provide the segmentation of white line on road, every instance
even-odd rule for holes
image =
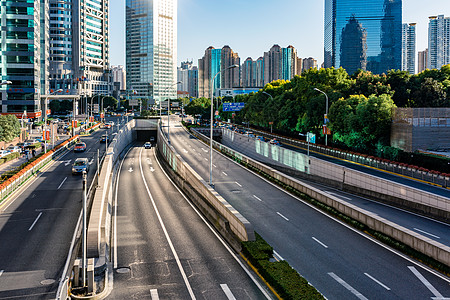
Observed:
[[[273,249],[273,253],[276,259],[278,259],[280,261],[284,260],[281,256],[280,254],[279,254],[274,250]]]
[[[240,187],[242,187],[242,185],[235,181],[236,184]]]
[[[208,158],[203,158],[207,161],[208,161]]]
[[[252,196],[259,201],[263,202],[262,201],[259,197],[258,197],[255,195]]]
[[[374,281],[381,286],[387,290],[391,290],[391,289],[382,283],[378,280],[373,277],[369,274],[368,273],[364,273],[365,275]]]
[[[440,237],[427,232],[419,229],[417,228],[412,228],[417,231],[428,235],[436,238],[440,239]]]
[[[220,286],[229,300],[236,300],[236,299],[229,288],[227,284],[220,284]]]
[[[327,274],[329,275],[353,294],[360,299],[364,300],[368,300],[367,298],[362,295],[362,294],[352,287],[338,276],[331,272]]]
[[[228,176],[228,174],[224,172],[221,173],[224,174],[226,176]]]
[[[200,148],[206,153],[209,151],[203,148]]]
[[[159,296],[157,290],[158,289],[152,289],[150,290],[151,298],[153,300],[159,300]]]
[[[213,163],[213,167],[217,168],[218,167],[214,164]]]
[[[31,231],[41,216],[42,214],[42,212],[40,213],[39,214],[31,226],[28,230],[29,231]]]
[[[277,212],[277,214],[287,221],[288,221],[290,220],[279,212]]]
[[[59,190],[64,183],[67,179],[67,177],[64,178],[64,179],[58,187],[57,189]]]
[[[0,270],[0,276],[3,274],[4,270]]]
[[[339,198],[341,198],[351,201],[354,200],[348,197],[344,196],[343,196],[337,193],[331,192],[327,192],[330,194],[335,196]]]
[[[437,299],[446,299],[435,289],[427,279],[412,266],[408,266],[408,267],[419,280],[430,290]]]
[[[321,245],[325,248],[328,248],[328,246],[321,242],[321,241],[314,237],[312,237],[312,239]]]

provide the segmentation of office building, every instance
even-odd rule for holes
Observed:
[[[126,70],[127,78],[126,83],[128,91],[136,91],[129,96],[135,99],[141,98],[148,99],[150,105],[163,101],[169,98],[176,99],[177,60],[177,0],[171,0],[151,1],[141,0],[126,0]]]
[[[429,17],[428,36],[428,59],[427,64],[428,68],[433,69],[440,69],[443,65],[450,64],[450,18],[443,15]]]
[[[324,43],[324,67],[343,67],[350,74],[359,69],[368,70],[378,75],[392,69],[400,70],[401,66],[402,36],[402,0],[374,0],[370,1],[352,0],[325,0]]]
[[[425,51],[419,51],[418,54],[418,73],[419,73],[427,69],[428,67],[427,63],[428,59],[428,49],[423,50]]]
[[[412,23],[408,24],[404,23],[406,24],[402,24],[402,71],[407,71],[411,74],[415,74],[415,62],[416,40],[416,23]]]
[[[198,68],[195,66],[193,66],[193,61],[186,61],[181,63],[181,67],[177,67],[177,78],[178,82],[181,82],[177,86],[177,92],[179,98],[181,94],[182,95],[186,95],[188,97],[198,97]]]
[[[244,62],[241,67],[241,81],[242,87],[246,88],[251,87],[258,87],[262,88],[264,85],[264,61],[263,57],[259,57],[255,62],[250,56]]]
[[[126,72],[124,66],[120,65],[116,66],[111,66],[111,68],[112,78],[114,83],[118,82],[119,84],[119,90],[126,90]]]
[[[296,75],[301,75],[301,68],[299,69],[302,65],[302,60],[297,57],[297,50],[291,45],[285,48],[282,48],[278,45],[273,45],[269,51],[264,53],[263,58],[264,72],[263,79],[264,85],[273,81],[278,80],[290,80]]]
[[[311,57],[307,58],[304,58],[302,64],[303,62],[302,71],[306,71],[312,68],[315,69],[319,68],[318,67],[317,60]]]

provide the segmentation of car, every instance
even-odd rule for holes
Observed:
[[[22,148],[21,150],[21,147],[17,146],[10,145],[12,146],[7,147],[6,150],[12,153],[13,152],[21,152]]]
[[[104,128],[111,128],[112,127],[111,124],[107,123],[106,122],[104,126],[106,127]]]
[[[269,143],[273,145],[275,145],[280,146],[281,144],[279,141],[274,138],[272,139],[271,139]]]
[[[151,136],[149,140],[151,141],[149,142],[154,142],[155,141],[155,137],[153,136]]]
[[[266,141],[264,137],[262,136],[256,136],[256,139],[260,141],[265,142]]]
[[[72,173],[73,175],[78,174],[82,174],[84,170],[87,173],[89,170],[89,163],[87,158],[77,158],[73,164],[72,167]]]
[[[146,142],[144,145],[144,148],[147,149],[151,149],[152,145],[150,142]]]
[[[31,144],[27,143],[28,142],[20,142],[22,143],[17,143],[16,146],[21,147],[19,148],[23,149]]]
[[[11,152],[7,150],[0,150],[0,158],[1,158],[12,153],[13,152]]]
[[[108,140],[108,136],[105,134],[103,134],[100,140],[100,143],[106,143]]]
[[[86,149],[86,144],[83,142],[79,142],[75,144],[74,148],[74,152],[84,152]]]
[[[31,145],[35,144],[40,142],[36,139],[26,139],[28,140],[24,141],[30,145]]]

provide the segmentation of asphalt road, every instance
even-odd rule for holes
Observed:
[[[196,211],[192,206],[169,180],[161,169],[154,154],[155,149],[144,149],[141,145],[130,150],[120,168],[115,199],[114,237],[114,279],[108,299],[264,299],[268,296],[264,289],[259,288],[242,267],[242,263]]]
[[[213,180],[216,190],[236,209],[253,224],[256,231],[273,246],[279,259],[285,259],[314,286],[329,299],[431,299],[431,297],[450,297],[449,278],[435,272],[389,249],[366,236],[327,216],[294,197],[288,194],[219,154],[215,152],[213,159]],[[175,124],[176,117],[172,117],[170,131],[172,144],[180,155],[208,182],[209,176],[209,148],[195,138],[189,136],[180,125]]]
[[[103,130],[99,130],[91,136],[81,138],[87,145],[87,151],[79,154],[71,151],[57,159],[43,172],[19,191],[15,196],[1,205],[0,212],[0,299],[54,299],[55,295],[67,256],[75,227],[81,209],[82,189],[82,178],[71,174],[72,163],[78,157],[88,157],[91,165],[88,175],[88,183],[89,185],[96,170],[96,157],[99,144],[99,138]]]

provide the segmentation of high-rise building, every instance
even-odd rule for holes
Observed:
[[[280,46],[278,45],[273,45],[269,51],[264,53],[264,85],[271,82],[275,80],[281,79],[281,53],[282,51]]]
[[[47,1],[17,1],[7,0],[1,2],[0,12],[2,29],[1,34],[0,69],[2,80],[12,81],[11,85],[4,85],[0,86],[1,99],[1,114],[14,114],[20,118],[26,110],[26,118],[39,118],[42,116],[41,99],[41,94],[46,94],[48,90],[48,5]]]
[[[416,23],[412,23],[408,24],[404,23],[402,26],[402,71],[407,71],[411,74],[415,74],[415,62],[416,40]]]
[[[126,59],[127,89],[135,91],[132,97],[137,99],[142,98],[148,99],[150,105],[168,98],[176,99],[177,57],[177,0],[171,0],[149,1],[145,0],[126,0]]]
[[[111,95],[113,89],[111,73],[109,67],[109,0],[49,0],[50,12],[50,21],[49,25],[50,35],[50,86],[54,89],[62,89],[72,94],[92,95],[96,94]]]
[[[423,50],[425,51],[419,51],[418,54],[418,73],[419,73],[427,69],[428,68],[427,64],[428,58],[428,49]]]
[[[315,69],[319,68],[318,67],[317,60],[311,57],[307,58],[304,58],[303,61],[303,67],[302,71],[306,71],[312,68]]]
[[[177,87],[177,92],[181,92],[185,95],[188,95],[190,97],[198,97],[198,68],[195,66],[193,66],[193,61],[187,61],[185,62],[181,62],[181,67],[177,67],[177,79],[179,83]]]
[[[122,90],[126,90],[126,72],[124,66],[120,65],[116,66],[111,66],[111,70],[113,81],[114,82],[119,82],[119,89]]]
[[[193,66],[192,68],[188,70],[188,92],[190,96],[195,98],[199,97],[198,88],[198,68],[197,66]]]
[[[264,75],[264,59],[261,57],[255,61],[249,56],[244,62],[241,67],[241,84],[243,88],[250,87],[263,87],[264,83],[263,81]]]
[[[240,67],[232,68],[226,69],[231,66],[236,65],[240,66],[240,58],[237,53],[236,53],[227,45],[221,49],[221,70],[225,70],[220,74],[220,88],[231,88],[240,86]]]
[[[429,17],[428,36],[428,61],[427,66],[431,69],[440,69],[443,65],[450,64],[450,18],[443,15]]]
[[[360,68],[378,74],[385,72],[391,69],[401,69],[402,9],[402,0],[374,0],[370,1],[352,0],[325,0],[324,64],[325,67],[344,67],[350,74]]]

